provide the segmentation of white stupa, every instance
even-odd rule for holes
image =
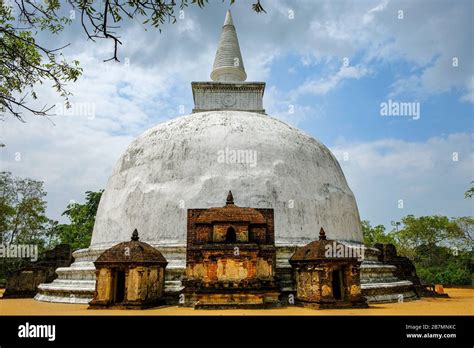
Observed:
[[[265,113],[263,101],[265,82],[245,82],[247,78],[231,13],[227,12],[211,75],[212,82],[192,82],[195,107],[192,114],[177,118],[152,128],[133,141],[118,161],[108,182],[99,205],[90,248],[74,252],[76,261],[70,268],[58,269],[59,278],[54,283],[41,285],[37,299],[64,302],[86,302],[93,296],[94,268],[92,261],[105,249],[129,239],[131,231],[138,229],[141,240],[157,247],[165,256],[169,263],[167,270],[167,289],[171,291],[180,289],[180,278],[185,266],[186,222],[188,208],[203,208],[223,206],[227,191],[232,190],[237,205],[244,207],[274,208],[276,245],[279,249],[277,267],[289,269],[288,259],[295,247],[317,239],[320,228],[324,228],[329,239],[358,243],[363,241],[357,204],[337,160],[327,147],[307,134]]]
[[[246,76],[238,41],[230,12],[227,12],[211,76],[212,82],[192,82],[195,107],[193,113],[153,127],[135,140],[118,161],[106,187],[99,206],[91,244],[91,248],[105,248],[127,239],[133,229],[137,228],[143,241],[156,245],[185,244],[186,234],[186,209],[222,206],[228,190],[232,190],[239,206],[275,208],[275,230],[277,243],[291,244],[308,242],[318,238],[319,229],[322,225],[330,238],[362,242],[362,237],[356,201],[335,158],[327,147],[299,130],[265,114],[262,101],[265,84],[261,82],[245,82]]]

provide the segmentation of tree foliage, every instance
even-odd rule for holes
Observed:
[[[29,105],[28,100],[38,99],[34,88],[36,84],[47,81],[51,82],[53,87],[65,100],[67,107],[69,103],[68,98],[70,94],[66,89],[66,83],[70,81],[76,81],[82,71],[77,60],[68,63],[59,52],[64,47],[48,48],[36,42],[35,35],[38,30],[48,30],[54,34],[60,32],[65,24],[71,22],[65,17],[61,17],[56,14],[60,6],[58,1],[49,1],[42,3],[23,1],[17,1],[18,9],[9,6],[5,3],[0,4],[0,113],[8,112],[22,121],[22,111],[28,111],[36,115],[45,116],[53,106],[45,106],[38,108]]]
[[[0,3],[0,115],[8,113],[21,120],[24,111],[40,116],[46,116],[54,106],[33,107],[30,101],[38,98],[35,89],[35,85],[50,82],[64,100],[66,107],[70,106],[69,99],[70,93],[66,87],[67,82],[76,81],[82,72],[78,60],[66,61],[61,53],[63,47],[47,47],[36,41],[37,34],[42,30],[55,35],[60,34],[67,25],[77,18],[86,36],[92,41],[103,39],[114,42],[113,55],[105,60],[119,61],[118,48],[122,43],[120,36],[121,25],[127,20],[136,20],[156,28],[161,32],[161,27],[165,22],[175,23],[177,11],[181,11],[190,4],[196,5],[202,8],[209,4],[209,0],[63,0],[5,0]],[[251,6],[256,13],[265,12],[259,0],[256,0]],[[236,0],[229,0],[232,5]]]
[[[376,243],[390,243],[395,245],[399,254],[408,257],[414,262],[418,275],[425,283],[460,284],[472,284],[472,270],[474,262],[473,243],[474,219],[470,217],[449,218],[445,216],[426,216],[416,217],[411,214],[402,218],[399,230],[393,230],[387,233],[383,224],[372,227],[368,221],[362,221],[362,227],[365,245],[372,246]]]
[[[40,257],[48,249],[52,248],[59,243],[69,244],[74,249],[84,248],[89,246],[98,206],[103,191],[95,192],[87,191],[85,203],[70,203],[62,215],[69,217],[70,224],[60,224],[46,216],[46,193],[43,187],[43,182],[25,178],[14,177],[10,172],[0,172],[0,243],[5,245],[22,244],[37,245]],[[28,263],[30,261],[16,258],[1,258],[0,263],[0,279],[5,279],[9,273]]]
[[[42,248],[47,247],[54,242],[54,236],[52,231],[54,226],[54,222],[46,217],[46,202],[44,199],[46,195],[42,182],[26,178],[20,178],[12,176],[10,172],[0,172],[0,243],[5,244],[37,244]]]
[[[20,178],[12,176],[10,172],[0,172],[0,244],[7,245],[18,244],[23,244],[36,245],[40,255],[46,249],[50,248],[56,242],[54,225],[55,227],[55,222],[47,218],[46,213],[46,203],[44,199],[46,195],[42,182],[26,178]],[[5,279],[9,273],[29,262],[29,260],[14,258],[1,258],[0,263],[0,279]]]
[[[436,246],[455,247],[459,247],[459,244],[465,237],[459,225],[454,219],[452,220],[445,216],[428,216],[416,217],[412,215],[408,215],[402,219],[403,228],[396,232],[391,233],[396,241],[400,252],[411,259],[415,259],[417,247],[424,246],[430,250],[435,250]]]
[[[472,274],[471,270],[473,259],[472,250],[459,249],[455,249],[445,246],[435,246],[429,247],[422,245],[416,249],[416,255],[414,261],[419,276],[425,283],[432,284],[438,283],[451,285],[455,284],[468,285],[472,285]]]
[[[364,220],[360,223],[362,224],[362,229],[364,241],[364,244],[368,246],[372,246],[377,243],[382,243],[386,244],[390,243],[393,244],[394,242],[393,237],[389,234],[385,233],[385,225],[379,225],[372,227],[369,221]]]
[[[474,186],[470,186],[472,187],[466,191],[465,194],[465,198],[472,198],[474,195]],[[470,183],[473,184],[474,184],[474,180],[473,182]]]
[[[71,245],[72,249],[74,250],[88,247],[90,244],[95,218],[100,200],[103,190],[98,192],[88,191],[86,193],[86,200],[84,204],[75,203],[69,204],[62,215],[68,217],[71,223],[67,224],[60,224],[56,226],[56,231],[61,242]]]

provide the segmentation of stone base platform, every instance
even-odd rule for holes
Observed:
[[[188,307],[192,307],[195,309],[257,309],[281,307],[278,297],[279,297],[279,292],[258,291],[252,290],[251,292],[241,293],[234,292],[220,293],[215,293],[202,291],[191,293],[187,295],[187,301],[182,305]]]
[[[39,285],[35,299],[40,301],[66,303],[79,303],[86,304],[93,299],[95,288],[95,268],[92,262],[108,247],[97,249],[84,249],[78,250],[73,253],[75,261],[70,267],[63,267],[56,270],[58,277],[51,283]],[[364,257],[361,268],[361,284],[362,292],[369,303],[399,302],[418,298],[410,281],[400,280],[394,276],[395,266],[385,265],[378,261],[379,250],[374,248],[365,248]],[[169,261],[165,274],[165,298],[169,304],[177,304],[179,299],[178,293],[183,289],[181,283],[185,270],[185,244],[175,244],[173,245],[154,245],[164,256]],[[295,293],[291,269],[288,260],[299,245],[277,244],[277,262],[276,277],[281,291],[280,302],[285,303],[292,303],[289,296]],[[347,243],[348,246],[361,246],[353,243]]]
[[[148,302],[149,303],[139,302],[125,302],[121,304],[117,304],[113,303],[114,304],[102,303],[98,302],[94,303],[92,300],[89,304],[88,310],[104,310],[113,309],[111,310],[120,309],[125,309],[129,310],[142,309],[157,308],[162,307],[168,305],[165,300],[161,299],[160,300]]]
[[[321,302],[317,303],[313,302],[297,301],[295,301],[295,305],[297,306],[309,308],[314,309],[335,309],[362,308],[367,308],[369,307],[367,303],[365,302],[350,302],[352,303],[336,301],[332,302]]]

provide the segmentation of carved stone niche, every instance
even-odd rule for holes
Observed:
[[[182,292],[183,305],[192,307],[196,309],[245,308],[266,308],[280,305],[279,296],[280,294],[275,277],[276,249],[274,243],[274,226],[273,209],[259,209],[239,207],[234,204],[232,193],[228,193],[226,206],[206,209],[188,209],[188,218],[186,270],[186,275],[182,282],[184,288]]]
[[[163,299],[165,272],[167,261],[160,252],[148,244],[139,241],[137,229],[135,230],[130,241],[118,244],[103,252],[94,263],[96,270],[96,286],[94,298],[90,303],[89,308],[94,309],[116,308],[125,309],[141,309],[156,306],[164,303]]]
[[[361,261],[354,257],[338,257],[337,254],[328,254],[327,252],[330,248],[346,246],[332,240],[327,240],[323,229],[321,227],[319,240],[311,242],[305,246],[298,248],[289,261],[293,269],[296,291],[296,298],[295,305],[317,309],[334,308],[346,308],[350,307],[363,308],[368,307],[367,300],[361,295],[360,272],[360,267]]]
[[[38,286],[43,283],[49,283],[58,277],[55,271],[58,267],[69,267],[73,260],[71,247],[66,244],[61,244],[50,250],[46,251],[44,257],[37,261],[26,265],[22,267],[9,276],[7,280],[5,292],[2,298],[21,298],[34,297],[38,290]]]

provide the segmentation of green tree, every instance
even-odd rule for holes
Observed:
[[[411,214],[402,219],[403,228],[398,231],[393,231],[389,234],[394,238],[399,254],[409,257],[414,263],[420,278],[426,282],[431,283],[437,282],[447,284],[472,284],[471,268],[473,255],[472,242],[472,233],[474,225],[474,219],[466,217],[450,219],[444,216],[428,216],[416,217]]]
[[[66,107],[70,107],[68,98],[70,94],[66,88],[66,82],[76,81],[82,72],[78,61],[67,62],[61,55],[63,47],[47,47],[38,42],[35,38],[40,31],[58,34],[75,19],[79,20],[86,36],[92,41],[100,39],[111,40],[114,44],[113,56],[104,61],[112,60],[118,61],[118,46],[122,44],[120,37],[120,26],[126,20],[136,20],[161,30],[161,26],[166,22],[176,22],[176,12],[182,10],[190,4],[196,5],[202,8],[208,4],[208,0],[88,0],[46,0],[42,1],[24,0],[3,0],[0,4],[0,110],[2,114],[6,112],[21,120],[23,111],[27,111],[40,116],[45,116],[55,106],[46,106],[39,108],[31,106],[31,99],[37,99],[35,84],[49,82],[65,101]],[[256,13],[265,12],[259,0],[251,6]],[[235,0],[228,0],[232,5]]]
[[[418,276],[426,283],[433,284],[437,283],[446,284],[455,284],[468,285],[472,283],[472,275],[470,271],[470,265],[472,253],[466,250],[458,250],[443,246],[433,246],[429,248],[423,244],[417,248],[416,252],[415,263]]]
[[[5,244],[38,244],[42,247],[47,247],[54,242],[54,237],[51,233],[54,222],[46,217],[46,202],[43,198],[47,195],[43,187],[43,182],[25,178],[14,177],[10,172],[0,172],[0,243]]]
[[[390,243],[394,244],[394,240],[390,234],[385,233],[385,226],[379,225],[372,227],[368,220],[364,220],[361,222],[364,241],[364,244],[368,246],[372,246],[377,243],[381,243],[386,244]]]
[[[42,182],[26,178],[15,177],[9,172],[0,172],[0,244],[6,245],[17,244],[33,244],[38,246],[38,250],[40,255],[47,249],[54,245],[57,240],[54,228],[55,222],[47,218],[45,213],[46,209],[46,203],[44,199],[46,195]],[[1,258],[0,263],[0,279],[5,279],[11,271],[15,270],[29,262],[29,260],[6,258]]]
[[[61,243],[70,244],[73,250],[88,247],[90,244],[95,218],[100,200],[103,190],[97,192],[89,191],[86,192],[86,200],[84,204],[74,203],[68,205],[66,211],[61,215],[69,217],[70,224],[59,224],[55,227]]]
[[[392,231],[391,234],[394,238],[398,247],[399,252],[413,260],[416,255],[416,248],[424,244],[430,250],[439,245],[450,247],[457,246],[458,242],[465,236],[457,222],[445,216],[428,216],[416,217],[412,215],[408,215],[402,219],[403,228],[398,231]]]
[[[44,116],[53,106],[37,108],[29,106],[28,99],[38,99],[34,88],[37,83],[52,82],[53,88],[65,99],[66,107],[70,105],[67,97],[71,94],[65,89],[65,83],[76,80],[81,75],[81,70],[78,66],[79,62],[75,60],[69,63],[58,53],[62,48],[48,48],[37,43],[35,36],[38,30],[48,30],[52,33],[59,33],[63,28],[64,24],[70,23],[69,19],[56,14],[60,7],[59,0],[42,3],[38,3],[34,1],[17,1],[17,9],[3,1],[0,5],[0,113],[9,113],[21,120],[22,111],[28,111],[36,115]],[[15,16],[18,11],[19,15]]]

